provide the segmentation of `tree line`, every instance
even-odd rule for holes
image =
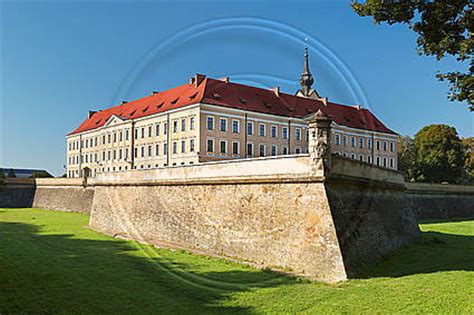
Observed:
[[[474,184],[474,154],[473,149],[474,141],[474,137],[462,138],[459,137],[455,128],[450,126],[439,124],[435,124],[424,127],[416,133],[414,137],[404,136],[400,136],[398,142],[398,167],[399,171],[403,172],[406,181],[415,182],[445,183],[458,184]]]

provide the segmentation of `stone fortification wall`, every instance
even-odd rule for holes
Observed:
[[[75,179],[71,178],[54,178],[50,179],[35,179],[35,190],[32,207],[53,210],[58,210],[72,212],[90,213],[95,191],[94,187],[87,187],[83,179],[79,178]]]
[[[405,197],[409,208],[413,210],[418,220],[422,221],[427,220],[451,220],[461,218],[470,219],[474,219],[474,186],[436,184],[406,183],[406,188]]]

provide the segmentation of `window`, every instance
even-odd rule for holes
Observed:
[[[111,134],[108,134],[108,142],[110,145],[111,141]]]
[[[138,148],[134,148],[134,157],[137,158],[138,156]]]
[[[190,119],[190,130],[194,130],[195,119],[196,118],[192,117]]]
[[[148,147],[148,156],[151,157],[152,155],[152,147],[150,144]]]
[[[286,147],[283,147],[283,154],[285,155],[289,154],[289,150],[288,147],[284,146]]]
[[[240,122],[237,120],[233,120],[232,123],[232,132],[235,133],[239,133],[240,131]]]
[[[173,133],[176,133],[178,130],[178,121],[174,120],[176,121],[173,121]]]
[[[128,160],[129,150],[127,147],[125,150],[125,160]]]
[[[359,138],[359,147],[362,148],[364,147],[364,142],[365,142],[364,138],[360,137],[362,138]]]
[[[207,119],[207,129],[210,130],[214,130],[214,117],[212,117],[208,116]]]
[[[220,153],[222,154],[226,154],[227,152],[227,141],[223,140],[221,140],[220,143]]]
[[[390,152],[394,152],[394,142],[390,142]]]
[[[260,157],[264,157],[265,155],[265,150],[266,152],[265,148],[266,149],[264,144],[260,144],[259,147],[259,155]]]
[[[119,149],[119,159],[122,160],[123,156],[123,150],[121,149]],[[97,156],[94,157],[97,159]]]
[[[158,124],[156,124],[155,129],[155,135],[158,136],[160,135],[160,125]]]
[[[194,152],[195,150],[195,141],[194,139],[190,139],[189,146],[190,144],[190,152]]]
[[[214,139],[208,139],[207,142],[207,152],[211,153],[214,152]]]
[[[360,155],[359,158],[360,161],[363,162],[364,162],[364,155]]]
[[[145,148],[143,145],[141,148],[141,156],[142,158],[145,157]]]
[[[351,137],[351,147],[355,147],[356,145],[356,138],[355,137]]]
[[[186,131],[186,119],[181,119],[181,130],[182,132]]]
[[[247,134],[249,135],[253,135],[253,122],[248,122],[247,125]]]
[[[372,158],[369,154],[367,157],[367,163],[372,163]]]
[[[356,159],[356,155],[353,153],[351,153],[351,157],[352,159]]]
[[[300,154],[301,152],[301,148],[295,148],[295,152],[296,154]]]
[[[271,126],[271,136],[272,138],[276,138],[277,137],[278,129],[277,131],[277,126]]]
[[[259,136],[260,136],[264,137],[266,133],[265,126],[264,124],[259,124]]]
[[[98,143],[98,139],[96,136],[94,140],[94,144],[96,147]]]
[[[111,151],[108,151],[107,153],[108,157],[107,155],[109,162],[111,159]]]
[[[105,154],[106,154],[104,150],[102,153],[102,160],[105,161]]]
[[[276,145],[272,145],[271,150],[271,154],[272,156],[276,156],[277,154],[277,147]]]
[[[247,156],[248,156],[252,157],[253,155],[253,145],[252,143],[248,143],[247,146]]]
[[[185,153],[185,149],[186,143],[183,139],[181,142],[181,153]]]
[[[234,141],[232,144],[232,154],[237,155],[239,154],[239,142]]]
[[[168,154],[168,143],[164,143],[163,146],[163,154],[166,155]]]
[[[371,149],[372,149],[372,148],[373,144],[372,146],[373,140],[372,139],[368,139],[368,148]]]
[[[168,131],[168,123],[165,122],[164,124],[163,133],[165,135],[167,135]]]
[[[335,143],[336,145],[340,145],[340,136],[341,135],[337,134],[335,136]]]
[[[138,129],[135,129],[134,133],[134,137],[136,141],[138,138]]]
[[[383,143],[383,151],[387,151],[387,143],[385,140]]]
[[[155,147],[155,155],[158,156],[159,154],[159,144],[156,144]]]
[[[148,137],[152,137],[152,126],[149,126],[148,129]]]
[[[172,144],[172,152],[173,154],[177,154],[177,143],[175,140]]]
[[[394,159],[392,158],[390,158],[390,167],[393,168],[394,166]]]
[[[387,159],[385,156],[383,159],[383,166],[386,167],[387,165]]]
[[[295,131],[295,138],[297,141],[301,141],[301,128],[296,128]]]
[[[284,139],[288,139],[288,129],[287,127],[283,127],[282,130],[282,138]]]
[[[376,165],[380,165],[380,157],[376,157]]]
[[[380,150],[380,141],[377,140],[376,143],[376,149],[379,150]]]
[[[227,119],[223,118],[221,118],[220,121],[220,131],[222,132],[226,132],[227,130]]]
[[[343,146],[347,146],[347,137],[345,136],[343,136]]]
[[[141,138],[144,138],[145,136],[145,129],[143,126],[141,129]]]

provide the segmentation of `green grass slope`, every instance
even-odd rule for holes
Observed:
[[[87,228],[88,215],[32,209],[0,209],[0,314],[51,313],[237,313],[438,313],[474,314],[474,221],[422,224],[423,238],[377,265],[361,278],[333,285],[317,283],[260,270],[223,260],[147,246],[102,235]]]

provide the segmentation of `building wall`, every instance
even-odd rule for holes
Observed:
[[[67,177],[81,177],[84,167],[90,168],[92,178],[101,173],[194,164],[201,162],[251,157],[307,153],[308,149],[307,123],[302,119],[292,118],[245,111],[236,109],[204,104],[195,104],[183,108],[145,117],[131,121],[124,121],[119,117],[112,117],[103,127],[67,137]],[[345,127],[333,123],[332,149],[334,153],[393,169],[397,169],[397,136]],[[213,129],[208,128],[208,119],[213,119]],[[238,122],[238,132],[233,131],[233,122]],[[248,132],[247,123],[252,125],[252,133]],[[236,153],[232,150],[235,142],[238,146]],[[225,121],[226,127],[221,129],[221,121]],[[212,150],[209,149],[208,140],[213,143]],[[246,150],[249,144],[252,149],[251,153]],[[260,125],[265,129],[261,134]],[[275,128],[275,135],[271,132]]]

